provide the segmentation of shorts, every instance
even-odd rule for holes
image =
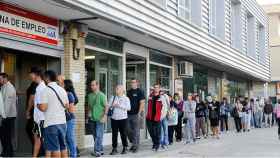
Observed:
[[[60,125],[55,125],[49,126],[44,129],[44,139],[45,149],[48,151],[52,152],[65,150],[66,148],[66,124],[58,124]]]
[[[44,127],[43,129],[44,121],[40,121],[40,123],[39,124],[35,122],[34,121],[34,125],[32,131],[33,134],[36,135],[41,138],[43,137]]]

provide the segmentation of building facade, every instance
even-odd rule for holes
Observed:
[[[26,1],[18,0],[4,0],[4,4],[12,7],[12,11],[0,7],[1,15],[0,35],[1,56],[1,70],[7,72],[11,71],[11,77],[15,73],[14,82],[19,92],[24,90],[28,84],[28,79],[19,77],[27,74],[27,69],[31,66],[41,65],[45,69],[54,69],[73,80],[79,99],[79,103],[77,107],[77,133],[78,143],[81,148],[89,147],[93,145],[90,126],[87,119],[88,115],[86,100],[86,96],[89,91],[89,84],[91,80],[99,80],[102,90],[109,99],[114,93],[114,87],[118,84],[123,84],[128,88],[130,79],[134,78],[139,79],[141,88],[145,91],[147,97],[153,85],[159,82],[166,93],[181,92],[185,97],[187,93],[199,93],[204,100],[206,96],[216,96],[220,99],[226,97],[233,102],[237,96],[257,97],[264,94],[265,86],[270,80],[270,60],[268,52],[268,20],[264,12],[255,0],[116,0],[30,0]],[[16,28],[3,23],[3,14],[12,19],[20,18],[21,24],[28,20],[37,25],[31,32],[23,28]],[[46,38],[58,42],[54,44],[31,38],[27,35],[41,35],[39,27],[39,23],[51,30]],[[110,125],[110,119],[106,125],[105,144],[111,144]],[[264,85],[261,94],[254,94],[254,84]],[[20,17],[14,10],[30,12],[31,17]],[[50,20],[38,23],[38,15]],[[23,138],[18,133],[18,149]],[[25,115],[22,108],[19,112],[21,118]],[[49,21],[55,21],[54,25],[50,26]],[[18,103],[24,105],[24,95],[22,101]],[[18,129],[23,130],[23,126],[18,125]],[[56,34],[55,39],[50,35]],[[4,27],[6,32],[1,31]],[[143,129],[145,128],[143,119]]]
[[[280,99],[280,74],[279,69],[280,65],[279,61],[280,61],[280,15],[280,5],[275,5],[271,5],[263,6],[263,7],[269,18],[269,36],[270,40],[269,45],[269,49],[271,56],[271,83],[269,83],[268,94],[268,96],[272,98],[275,103],[277,99]]]

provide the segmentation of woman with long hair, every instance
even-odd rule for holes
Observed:
[[[67,129],[66,134],[66,141],[69,152],[70,157],[73,158],[77,157],[76,141],[75,136],[75,124],[76,126],[75,119],[75,114],[74,116],[75,110],[75,104],[76,100],[73,93],[74,92],[74,88],[73,84],[71,80],[64,80],[64,87],[67,93],[69,102],[69,107],[66,112]]]

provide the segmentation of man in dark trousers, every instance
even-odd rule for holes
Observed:
[[[138,150],[140,138],[140,121],[139,119],[142,114],[143,116],[144,111],[145,97],[143,92],[144,91],[139,88],[138,87],[138,82],[136,79],[132,79],[131,82],[131,88],[132,89],[128,90],[127,95],[130,100],[131,105],[131,109],[132,110],[128,111],[128,137],[132,145],[130,149],[131,152],[136,153]]]

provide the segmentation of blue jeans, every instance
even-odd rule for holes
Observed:
[[[66,141],[68,150],[69,150],[70,156],[72,158],[76,158],[77,156],[76,144],[75,133],[75,119],[70,119],[72,120],[68,120],[67,123]]]
[[[168,135],[168,122],[166,116],[165,118],[161,120],[161,139],[160,143],[162,146],[170,144],[169,143],[169,142],[168,138],[169,140]]]
[[[91,121],[90,119],[90,122],[92,126],[93,135],[94,141],[94,152],[97,153],[101,154],[103,151],[103,141],[104,127],[104,123],[102,123],[99,121]]]
[[[46,151],[48,151],[53,152],[66,150],[66,124],[60,124],[58,125],[53,125],[49,126],[44,129],[44,141],[46,149]]]
[[[186,140],[188,144],[191,140],[191,139],[195,139],[195,135],[196,129],[195,131],[196,118],[194,117],[188,117],[187,124],[185,126]]]

